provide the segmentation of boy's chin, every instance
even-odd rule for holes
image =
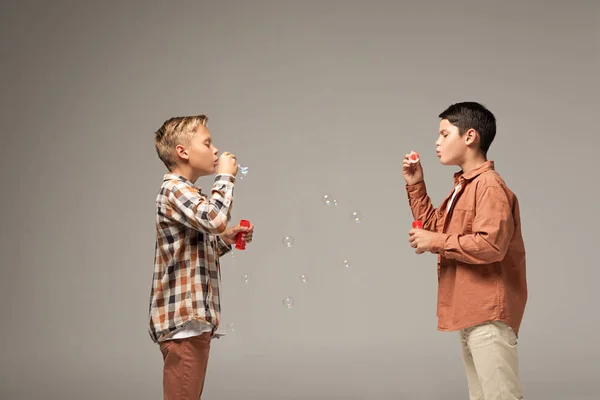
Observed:
[[[444,165],[445,166],[454,166],[458,165],[458,163],[453,161],[454,160],[446,160],[442,158],[439,159],[440,164]]]

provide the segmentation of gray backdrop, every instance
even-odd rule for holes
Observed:
[[[467,399],[457,334],[436,332],[436,257],[431,255],[416,256],[406,241],[411,219],[400,169],[402,155],[413,149],[421,153],[430,194],[436,204],[451,190],[453,167],[440,166],[434,152],[439,112],[454,101],[482,101],[497,115],[499,133],[488,154],[521,202],[528,261],[529,299],[520,339],[522,378],[527,399],[597,399],[599,345],[597,228],[600,223],[597,206],[600,2],[580,0],[552,6],[549,1],[325,1],[82,2],[3,1],[0,12],[2,153],[1,328],[0,395],[1,399],[161,399],[161,355],[146,333],[154,244],[154,201],[164,170],[154,151],[152,133],[170,116],[205,113],[218,148],[236,153],[250,173],[236,187],[234,222],[246,217],[256,225],[255,241],[245,252],[223,259],[223,320],[237,329],[213,344],[205,394],[206,399]],[[327,192],[340,202],[336,208],[324,206],[320,197]],[[354,209],[362,213],[362,223],[353,225],[348,216]],[[286,249],[280,240],[289,234],[296,242]],[[292,309],[282,307],[286,295],[296,300]],[[242,273],[250,274],[249,285],[242,284]],[[198,181],[207,190],[212,179]]]

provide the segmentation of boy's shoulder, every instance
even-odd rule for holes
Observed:
[[[506,187],[506,183],[499,173],[494,169],[489,169],[479,174],[475,179],[478,184],[478,188],[497,187]]]
[[[516,197],[515,193],[509,188],[505,181],[499,173],[494,169],[490,168],[477,176],[474,180],[476,184],[475,189],[477,193],[483,192],[490,188],[495,188],[500,189],[505,192],[509,200],[514,200]]]

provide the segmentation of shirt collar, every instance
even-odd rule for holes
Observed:
[[[163,180],[163,181],[176,180],[182,181],[184,183],[192,187],[198,191],[201,195],[201,188],[195,184],[185,177],[181,175],[175,173],[169,172],[164,175]]]
[[[471,180],[480,175],[480,174],[489,170],[494,170],[495,166],[494,161],[488,160],[482,164],[478,167],[464,174],[462,170],[454,174],[454,180],[455,184],[462,183],[462,182]]]

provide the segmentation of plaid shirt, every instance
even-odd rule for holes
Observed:
[[[229,224],[233,197],[235,177],[230,175],[216,175],[210,200],[191,181],[177,174],[166,173],[156,201],[156,228],[157,238],[155,252],[155,263],[150,300],[149,314],[150,320],[149,333],[153,341],[157,343],[169,337],[189,321],[196,320],[212,325],[215,329],[219,326],[220,306],[219,290],[220,270],[219,258],[232,248],[219,237],[219,230],[223,230]]]

